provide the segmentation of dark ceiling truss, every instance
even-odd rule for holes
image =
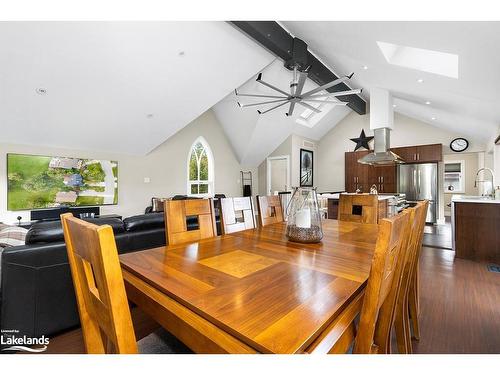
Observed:
[[[275,21],[231,21],[230,23],[237,27],[277,56],[286,62],[292,59],[292,53],[294,37],[289,33]],[[307,77],[319,85],[323,86],[331,82],[343,79],[338,77],[327,67],[310,52],[308,50],[307,55],[307,69]],[[359,95],[355,93],[352,94],[336,96],[340,101],[347,102],[347,106],[359,114],[366,114],[366,101]],[[313,94],[324,89],[330,93],[349,91],[357,92],[351,89],[342,81],[333,86],[317,90],[312,90],[305,94],[312,95],[309,101],[319,102],[317,99],[325,98],[334,95],[320,94],[314,96]],[[261,80],[260,82],[276,91],[288,96],[289,94]],[[245,94],[239,94],[239,96],[245,96]],[[258,82],[261,77],[259,74]],[[296,104],[304,104],[299,102]]]

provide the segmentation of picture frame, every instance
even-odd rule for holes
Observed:
[[[300,149],[300,169],[299,173],[300,179],[300,187],[313,187],[313,172],[314,158],[313,151],[305,149]]]

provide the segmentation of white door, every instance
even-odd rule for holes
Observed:
[[[268,158],[268,194],[272,195],[276,192],[288,191],[289,187],[289,177],[290,179],[289,170],[289,159],[287,155],[283,157],[274,157]]]

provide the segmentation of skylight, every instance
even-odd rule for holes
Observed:
[[[301,125],[311,128],[315,126],[334,106],[327,103],[321,103],[311,102],[310,105],[315,108],[321,111],[320,113],[315,112],[310,109],[306,109],[296,118],[296,122]],[[334,102],[339,101],[336,99],[327,99],[325,98],[321,100]],[[327,94],[327,91],[322,91],[318,94]]]
[[[409,68],[445,76],[457,79],[458,77],[458,55],[454,54],[431,50],[398,45],[379,41],[377,43],[388,63]]]

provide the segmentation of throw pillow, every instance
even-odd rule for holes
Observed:
[[[24,245],[25,243],[26,234],[28,230],[24,228],[16,226],[8,226],[0,230],[0,247],[15,246]]]

